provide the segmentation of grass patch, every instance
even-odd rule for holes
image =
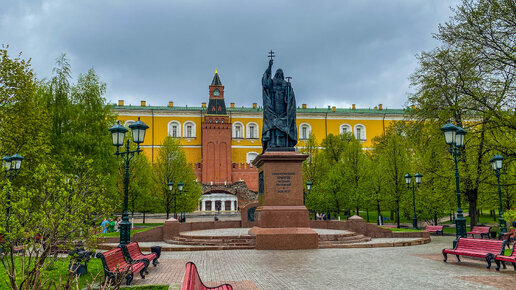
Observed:
[[[164,225],[164,223],[134,223],[135,228],[136,227],[143,226],[149,226],[153,227],[160,226]]]
[[[151,226],[149,227],[132,230],[131,231],[131,237],[135,234],[137,233],[146,231],[151,229],[157,226]],[[118,237],[120,236],[120,232],[112,232],[110,233],[100,234],[97,236],[102,237]]]
[[[94,279],[97,284],[104,282],[104,272],[101,260],[97,258],[93,258],[87,263],[88,273],[79,277],[79,289],[82,289],[91,284]],[[66,280],[68,276],[68,267],[70,262],[70,258],[59,258],[53,263],[52,263],[44,269],[41,274],[44,279],[53,281],[57,284],[60,278]],[[157,290],[166,290],[170,287],[167,285],[144,285],[140,286],[125,287],[122,289]],[[0,289],[9,289],[10,287],[6,283],[8,278],[4,268],[0,266]],[[21,257],[15,257],[15,263],[18,271],[21,266]],[[53,290],[53,287],[44,286],[45,289],[49,288]],[[123,285],[125,285],[125,280],[123,280]]]
[[[60,278],[66,280],[68,276],[68,267],[70,263],[70,258],[57,258],[54,263],[50,263],[47,267],[43,269],[41,274],[44,280],[50,280],[58,283]],[[89,261],[87,265],[88,269],[88,274],[82,275],[79,279],[79,289],[81,289],[92,282],[96,276],[96,282],[102,282],[104,276],[102,263],[100,259],[93,258]],[[0,289],[9,289],[9,287],[6,283],[8,280],[7,274],[4,268],[0,266]],[[18,272],[21,266],[21,257],[15,257],[15,265]]]
[[[478,216],[478,224],[497,224],[498,222],[498,216],[496,216],[496,221],[491,215],[487,214],[483,214]],[[471,224],[471,219],[468,215],[465,219],[467,224]],[[443,222],[443,224],[452,224],[452,221],[446,221],[448,222]]]

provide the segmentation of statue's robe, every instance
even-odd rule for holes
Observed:
[[[283,78],[283,72],[278,70],[275,77],[271,80],[271,63],[262,77],[263,97],[263,106],[264,110],[263,115],[262,144],[264,152],[267,148],[282,147],[294,147],[297,143],[296,108],[295,96],[290,83],[286,82]],[[278,139],[283,139],[284,142],[279,143]]]

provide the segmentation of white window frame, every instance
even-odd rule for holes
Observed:
[[[352,133],[352,129],[351,125],[350,125],[346,123],[342,124],[341,124],[339,128],[339,134],[343,134],[343,129],[346,128],[347,130],[346,134],[347,133]]]
[[[178,132],[177,130],[178,135],[173,138],[181,138],[181,123],[178,121],[174,120],[169,122],[167,128],[168,132],[168,136],[173,137],[172,134],[172,125],[176,125]]]
[[[130,120],[128,120],[124,122],[124,127],[129,128],[129,124],[130,125],[136,121]]]
[[[362,124],[357,124],[353,126],[355,127],[354,128],[353,133],[356,139],[362,141],[366,141],[367,139],[366,131],[366,127]],[[357,137],[358,130],[356,130],[360,128],[360,139],[358,135]]]
[[[196,126],[195,122],[191,121],[186,121],[183,125],[183,137],[186,138],[196,138]],[[192,126],[192,135],[187,137],[187,126],[190,125]]]
[[[311,125],[307,123],[303,123],[299,125],[299,127],[298,136],[299,140],[307,140],[309,137],[311,133],[312,129],[311,130]],[[302,133],[304,127],[308,128],[307,129],[306,135],[305,137],[307,138],[303,138]]]
[[[250,122],[246,124],[246,138],[249,139],[258,139],[259,137],[259,127],[257,123],[253,122]],[[251,138],[250,134],[251,132],[250,127],[252,126],[256,127],[255,128],[254,136]]]
[[[246,163],[251,164],[254,159],[260,154],[256,152],[248,152],[246,155]],[[255,156],[254,157],[254,158],[251,157]]]
[[[236,122],[234,122],[232,126],[232,136],[234,139],[243,139],[244,137],[244,128],[245,128],[244,124],[238,121]],[[239,125],[240,127],[240,136],[237,138],[236,129],[237,131],[236,126]]]

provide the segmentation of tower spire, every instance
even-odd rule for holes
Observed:
[[[220,77],[219,77],[217,69],[215,70],[215,74],[212,81],[211,85],[214,86],[222,86],[222,84],[220,80]]]

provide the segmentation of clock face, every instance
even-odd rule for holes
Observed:
[[[214,92],[214,96],[220,96],[220,91],[217,89],[215,89]]]

